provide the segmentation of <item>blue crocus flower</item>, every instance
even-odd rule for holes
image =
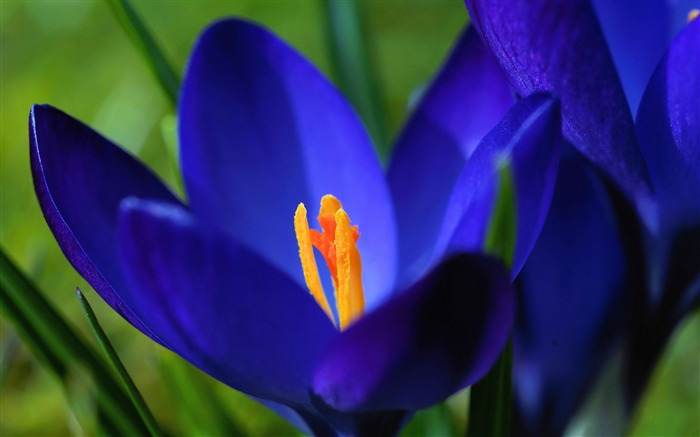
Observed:
[[[670,45],[647,83],[634,121],[593,7],[588,1],[546,2],[495,2],[468,0],[467,4],[475,25],[521,97],[546,90],[561,96],[563,133],[574,147],[566,151],[549,216],[541,236],[520,278],[522,307],[514,336],[514,377],[523,430],[534,435],[561,434],[622,332],[626,332],[624,374],[627,408],[632,409],[646,385],[654,365],[678,322],[700,303],[700,66],[700,21],[689,22]],[[627,88],[633,105],[636,93],[636,79]],[[624,56],[616,61],[624,65]]]
[[[179,102],[179,128],[182,168],[187,195],[186,205],[137,160],[77,120],[50,106],[35,105],[30,116],[31,162],[37,194],[48,224],[68,259],[113,308],[139,330],[219,380],[263,402],[304,431],[317,435],[395,434],[412,411],[434,404],[484,376],[506,343],[514,315],[514,298],[509,275],[501,262],[475,252],[480,252],[498,191],[499,167],[505,164],[514,178],[519,221],[514,266],[523,264],[543,224],[551,200],[558,161],[560,126],[558,101],[541,93],[516,103],[504,77],[473,29],[466,32],[404,129],[387,174],[383,171],[361,122],[338,91],[307,61],[271,33],[252,23],[231,19],[212,24],[201,36],[190,59]],[[319,230],[307,217],[318,212]]]

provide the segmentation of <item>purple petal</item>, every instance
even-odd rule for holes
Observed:
[[[308,292],[300,288],[296,282],[250,250],[200,226],[190,214],[181,208],[129,198],[123,204],[119,224],[121,261],[135,295],[135,312],[142,315],[152,329],[170,348],[207,373],[236,389],[256,397],[287,405],[311,408],[309,390],[312,367],[327,344],[337,333],[333,325]]]
[[[637,199],[641,208],[645,207],[649,197],[648,174],[636,141],[632,118],[614,66],[592,6],[586,0],[554,1],[540,0],[524,2],[502,2],[483,0],[467,0],[466,2],[475,25],[503,67],[513,86],[524,96],[540,91],[551,91],[562,99],[563,134],[585,155],[615,179],[632,199]]]
[[[647,242],[649,271],[654,272],[647,294],[638,293],[634,295],[636,307],[645,309],[643,313],[636,312],[631,322],[626,365],[626,377],[627,400],[631,405],[641,397],[662,351],[680,320],[700,305],[700,257],[697,252],[700,245],[700,82],[700,23],[696,18],[679,34],[659,64],[644,94],[637,119],[637,128],[643,152],[647,160],[657,196],[661,225],[659,234]]]
[[[77,271],[89,282],[108,304],[133,325],[157,341],[160,341],[132,312],[132,298],[118,263],[116,230],[119,204],[127,196],[138,196],[180,205],[179,201],[153,173],[132,156],[82,123],[57,109],[47,105],[34,105],[30,115],[31,167],[37,196],[47,222],[64,254]]]
[[[397,295],[350,327],[332,342],[317,368],[313,381],[313,391],[332,407],[341,411],[363,412],[393,410],[413,410],[426,407],[442,400],[459,389],[480,379],[490,369],[506,343],[514,314],[514,294],[509,281],[507,272],[501,263],[481,256],[462,254],[443,263],[422,280],[404,292]]]
[[[700,7],[700,0],[615,0],[592,0],[595,9],[616,66],[622,80],[622,84],[633,114],[636,114],[642,95],[651,76],[671,40],[687,23],[687,16],[692,9]]]
[[[637,118],[637,127],[642,151],[647,161],[657,197],[662,229],[670,229],[697,224],[700,218],[700,21],[696,19],[679,34],[658,66],[644,94]]]
[[[267,400],[250,396],[255,400],[274,412],[280,416],[304,435],[315,436],[324,436],[337,437],[328,421],[314,408],[310,409],[306,408],[294,408],[281,404]]]
[[[396,266],[395,227],[391,199],[378,158],[359,119],[339,92],[309,63],[290,47],[265,29],[244,21],[229,19],[210,26],[201,36],[190,60],[180,100],[180,134],[184,178],[194,213],[202,220],[220,228],[294,278],[300,285],[304,283],[293,226],[294,211],[300,202],[305,203],[311,217],[315,217],[321,197],[329,192],[338,198],[362,235],[358,244],[363,260],[363,275],[368,305],[372,306],[393,288]]]
[[[670,8],[667,0],[646,0],[642,1],[632,0],[593,0],[592,2],[616,66],[621,78],[622,85],[633,114],[636,113],[645,87],[658,61],[663,54],[670,39]]]
[[[388,177],[397,214],[400,246],[400,271],[406,271],[431,245],[439,228],[453,186],[466,161],[486,133],[493,128],[515,101],[510,86],[495,60],[482,42],[474,29],[470,27],[461,36],[447,61],[411,117],[399,138],[388,172]]]
[[[447,251],[477,251],[482,249],[491,218],[499,180],[499,166],[502,161],[509,162],[514,174],[515,196],[518,226],[515,251],[512,268],[513,278],[519,272],[534,244],[545,220],[554,189],[558,167],[561,138],[559,103],[548,94],[542,93],[532,95],[518,102],[495,128],[485,137],[471,157],[455,185],[433,255],[437,260]]]
[[[587,162],[575,155],[562,160],[557,184],[549,215],[535,247],[519,277],[519,314],[514,335],[514,383],[520,418],[524,427],[520,432],[524,435],[560,435],[582,400],[585,392],[604,363],[624,323],[622,308],[625,284],[625,259],[612,205],[607,196],[605,186]]]
[[[629,317],[623,365],[626,404],[632,407],[640,401],[646,390],[663,353],[682,320],[700,305],[700,257],[697,252],[700,245],[700,222],[696,226],[678,230],[670,241],[663,239],[652,240],[652,245],[645,241],[648,252],[645,260],[648,264],[637,262],[635,272],[649,271],[654,281],[649,281],[648,290],[641,287],[634,288],[631,305],[636,309]]]

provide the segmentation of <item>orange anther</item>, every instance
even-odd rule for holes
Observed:
[[[336,307],[339,319],[337,324],[342,330],[363,314],[365,305],[361,275],[362,268],[360,255],[356,245],[359,235],[357,226],[351,226],[349,217],[338,199],[331,195],[327,195],[322,198],[318,220],[323,232],[309,229],[304,205],[300,204],[295,215],[295,228],[305,280],[312,294],[323,309],[333,320],[320,280],[312,249],[313,246],[323,255],[328,267],[334,284]]]

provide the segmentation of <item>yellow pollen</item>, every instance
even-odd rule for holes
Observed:
[[[689,23],[698,17],[699,14],[700,16],[700,9],[693,9],[688,13],[687,18],[688,23]]]
[[[364,313],[365,305],[361,273],[362,271],[361,259],[356,243],[359,237],[358,226],[351,226],[349,216],[342,208],[340,201],[332,195],[327,195],[322,198],[318,219],[322,232],[309,228],[306,209],[303,203],[298,205],[294,218],[294,224],[305,281],[312,295],[331,320],[343,330]],[[313,250],[314,246],[325,259],[333,281],[338,319],[336,324],[321,283]]]

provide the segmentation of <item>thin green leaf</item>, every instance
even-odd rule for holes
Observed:
[[[163,142],[165,143],[167,155],[169,159],[174,174],[177,191],[185,197],[185,193],[181,170],[177,129],[177,119],[175,115],[169,114],[164,117],[160,125]]]
[[[42,295],[31,282],[12,262],[6,255],[4,250],[0,249],[0,299],[3,313],[13,324],[27,345],[46,368],[57,376],[68,390],[67,376],[71,368],[81,367],[90,372],[97,388],[97,402],[99,410],[109,422],[104,428],[119,430],[120,435],[147,435],[148,430],[126,394],[109,369],[93,348],[84,343],[74,330]]]
[[[10,370],[20,348],[21,342],[16,332],[12,331],[8,333],[3,333],[2,346],[0,350],[0,357],[3,357],[0,361],[0,391],[3,388]]]
[[[485,437],[492,436],[507,437],[513,435],[512,430],[512,344],[510,341],[504,352],[486,377],[470,388],[470,396],[467,437]]]
[[[180,79],[166,59],[164,54],[143,22],[127,0],[106,0],[124,30],[132,41],[139,49],[150,68],[155,75],[163,90],[174,105],[177,103],[177,98],[180,85]]]
[[[222,407],[223,403],[217,399],[217,395],[209,382],[202,377],[202,373],[174,354],[161,354],[160,374],[171,398],[175,416],[184,435],[223,435],[235,437],[248,435],[243,431],[241,426],[234,422],[230,414]]]
[[[452,436],[457,435],[457,428],[446,402],[434,406],[417,412],[402,431],[402,435],[409,436]]]
[[[117,354],[100,325],[88,301],[79,288],[76,289],[79,303],[101,347],[125,388],[133,404],[139,412],[141,418],[148,428],[152,436],[156,436],[163,435],[159,427],[144,400]]]
[[[355,0],[338,1],[334,0],[325,0],[324,2],[331,47],[331,56],[340,87],[354,106],[367,126],[377,149],[382,158],[386,158],[389,152],[388,133],[386,125],[385,112],[382,107],[370,54],[365,38],[366,32],[362,24],[362,16],[359,3]]]
[[[506,437],[512,435],[512,344],[510,340],[507,346],[490,372],[480,381],[471,387],[470,394],[467,437],[499,436]],[[499,175],[498,195],[495,204],[485,242],[484,251],[503,260],[506,265],[511,266],[516,243],[517,217],[516,199],[513,183],[512,168],[508,160],[502,160],[497,163]]]
[[[489,254],[501,258],[507,266],[511,267],[516,242],[517,220],[517,215],[516,200],[510,162],[506,160],[502,160],[498,163],[499,183],[498,194],[485,241],[484,251]]]

